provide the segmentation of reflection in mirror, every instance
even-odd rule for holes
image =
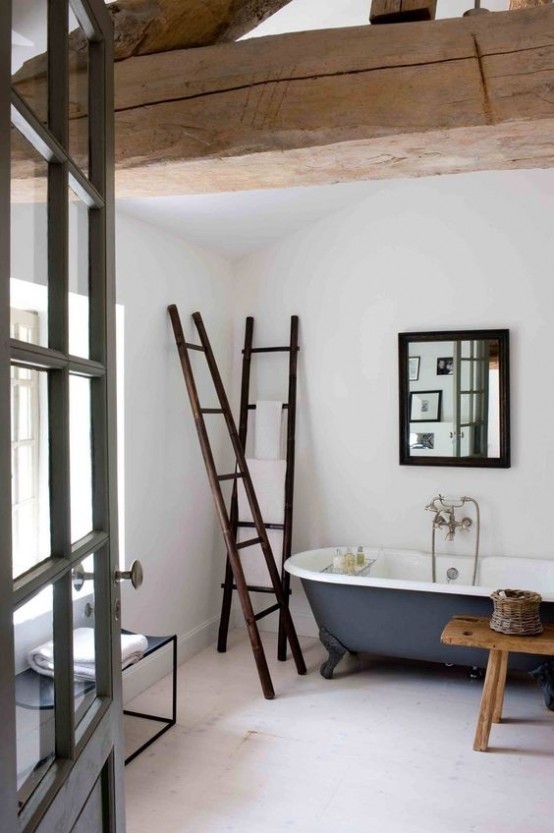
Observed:
[[[510,463],[509,412],[509,330],[476,330],[411,333],[399,333],[400,429],[400,463],[411,465],[443,465],[508,467]]]

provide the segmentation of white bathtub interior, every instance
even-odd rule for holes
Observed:
[[[513,588],[538,591],[545,601],[554,601],[554,559],[542,558],[487,555],[479,556],[476,587],[471,582],[474,560],[473,555],[454,555],[440,552],[436,556],[436,583],[432,582],[432,555],[422,550],[395,549],[378,546],[364,546],[366,558],[374,559],[368,574],[355,576],[351,575],[322,572],[331,565],[337,548],[331,547],[316,549],[295,554],[286,563],[286,569],[292,574],[304,579],[338,583],[347,583],[436,592],[448,592],[470,595],[487,595],[498,588]],[[454,566],[458,572],[458,577],[450,582],[447,577],[447,570]],[[351,547],[345,545],[340,547],[343,552],[349,549],[356,553],[358,545]]]

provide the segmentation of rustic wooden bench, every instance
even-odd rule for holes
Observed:
[[[477,751],[486,751],[492,723],[501,723],[508,658],[510,652],[547,655],[554,655],[554,624],[545,624],[541,634],[531,636],[507,635],[491,630],[489,617],[457,616],[450,620],[441,636],[441,642],[445,644],[488,649],[489,655],[473,747]]]

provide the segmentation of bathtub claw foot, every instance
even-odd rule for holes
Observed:
[[[545,703],[547,709],[554,711],[554,660],[549,660],[530,672],[530,676],[537,680],[538,685],[543,694]]]
[[[326,679],[331,679],[335,668],[340,660],[348,650],[340,641],[329,632],[326,628],[322,627],[319,631],[319,636],[320,640],[328,652],[329,656],[327,660],[323,662],[320,668],[320,674]]]

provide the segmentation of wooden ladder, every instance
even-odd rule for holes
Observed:
[[[290,593],[290,575],[284,568],[284,563],[291,555],[294,485],[295,440],[298,340],[299,318],[291,315],[290,340],[288,346],[266,347],[253,347],[254,318],[249,316],[246,320],[243,356],[239,426],[239,438],[244,452],[246,448],[249,411],[256,409],[256,405],[249,402],[250,390],[250,375],[252,354],[283,352],[289,352],[288,400],[283,406],[287,413],[286,440],[286,466],[284,515],[283,524],[265,523],[265,529],[281,530],[283,534],[281,561],[281,582],[285,598],[285,604],[288,608]],[[226,566],[225,579],[222,586],[224,590],[218,640],[218,651],[222,652],[226,651],[233,590],[237,589],[233,582],[233,571],[228,557]],[[234,488],[231,505],[231,525],[235,539],[237,541],[239,529],[256,526],[253,522],[239,521],[237,490]],[[287,641],[284,612],[282,608],[279,615],[278,650],[278,660],[286,661]],[[248,585],[248,591],[259,593],[273,593],[273,587]],[[276,607],[271,606],[257,614],[260,619],[274,612]]]
[[[186,343],[177,306],[171,304],[168,308],[202,453],[232,573],[242,608],[263,692],[265,699],[272,699],[275,694],[263,647],[256,622],[260,617],[254,613],[238,550],[260,544],[263,553],[276,599],[274,610],[279,610],[283,617],[285,633],[289,642],[298,673],[306,674],[306,668],[279,574],[275,562],[246,462],[242,445],[232,415],[228,400],[200,313],[196,312],[192,316],[197,329],[201,345]],[[254,522],[257,537],[237,544],[220,484],[231,479],[236,484],[238,478],[242,480]],[[212,452],[204,418],[204,414],[223,414],[236,459],[235,472],[227,474],[218,474]],[[204,352],[219,403],[221,408],[201,408],[189,354],[190,349]]]

